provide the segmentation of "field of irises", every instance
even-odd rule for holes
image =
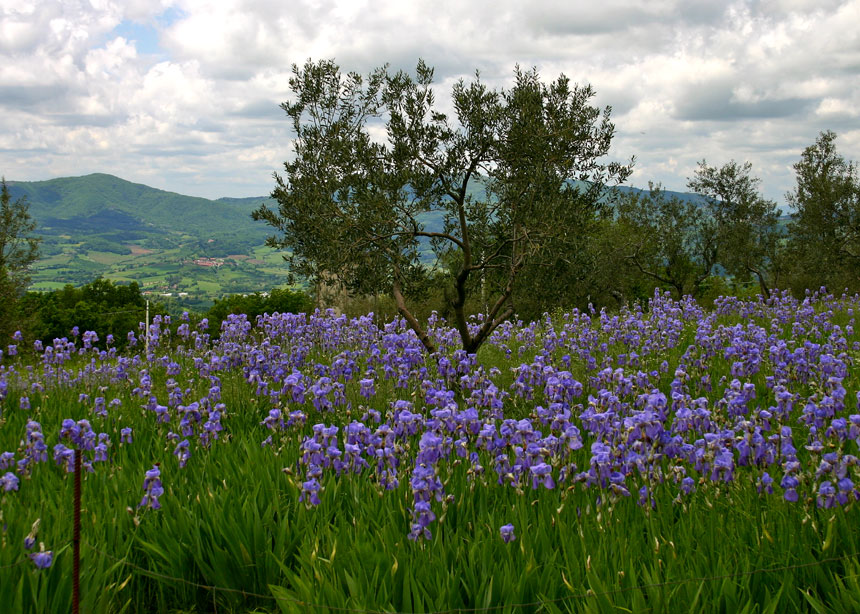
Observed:
[[[505,322],[476,356],[461,352],[456,331],[437,317],[427,323],[440,351],[428,356],[404,322],[337,316],[330,312],[229,318],[214,342],[202,323],[156,319],[149,327],[149,353],[145,349],[145,327],[129,333],[129,349],[119,352],[91,331],[76,331],[46,347],[17,340],[4,349],[0,380],[0,603],[7,612],[67,612],[72,598],[73,472],[75,449],[82,453],[81,612],[590,611],[860,612],[860,461],[859,378],[860,339],[854,329],[860,298],[816,293],[799,302],[785,294],[768,300],[717,299],[713,310],[658,294],[647,304],[613,313],[575,310],[532,323]]]

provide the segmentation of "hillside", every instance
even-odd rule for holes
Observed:
[[[215,201],[169,192],[134,183],[106,174],[93,174],[80,177],[61,178],[36,182],[9,182],[13,197],[25,194],[31,204],[31,212],[39,221],[43,231],[87,228],[103,224],[108,229],[145,231],[155,229],[170,233],[178,231],[209,238],[230,236],[238,231],[258,238],[265,235],[265,231],[249,219],[249,213],[267,198],[221,199]]]
[[[263,246],[268,229],[249,216],[267,197],[210,200],[160,190],[104,174],[32,182],[8,182],[12,198],[26,197],[43,241],[41,260],[34,266],[32,288],[42,290],[60,287],[68,283],[80,285],[99,275],[118,281],[138,281],[144,289],[161,294],[182,292],[186,301],[208,303],[215,297],[232,292],[251,292],[285,285],[287,272],[279,254]]]

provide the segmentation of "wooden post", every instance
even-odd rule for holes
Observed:
[[[81,507],[81,450],[76,448],[74,456],[74,482],[73,537],[73,586],[72,609],[73,614],[79,614],[80,588],[80,531],[81,521],[80,517]]]
[[[145,325],[146,325],[145,332],[145,350],[146,358],[148,361],[149,351],[150,332],[149,329],[149,301],[147,298],[146,302],[146,306]]]

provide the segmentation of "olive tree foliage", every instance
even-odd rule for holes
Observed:
[[[4,177],[3,177],[0,181],[0,298],[0,335],[4,336],[9,333],[15,324],[17,300],[22,296],[30,282],[30,266],[38,259],[40,238],[31,236],[37,225],[29,213],[29,204],[23,196],[13,201]]]
[[[381,67],[364,76],[342,72],[334,62],[326,60],[294,67],[290,85],[295,99],[282,105],[295,131],[294,156],[284,163],[284,174],[275,174],[277,210],[263,206],[252,214],[278,231],[267,244],[289,250],[290,271],[315,282],[335,277],[354,293],[391,292],[399,312],[431,353],[437,347],[408,306],[431,282],[447,284],[452,316],[465,350],[475,352],[499,324],[516,312],[515,285],[529,269],[552,264],[558,257],[572,257],[602,205],[603,187],[623,181],[631,172],[631,164],[601,161],[608,154],[614,130],[608,106],[602,110],[589,104],[594,92],[590,86],[575,86],[563,75],[547,85],[536,70],[515,69],[512,88],[492,90],[476,76],[453,85],[450,116],[437,107],[432,86],[433,70],[420,60],[414,75]],[[487,313],[478,325],[469,322],[466,301],[478,292],[485,299]]]
[[[672,288],[679,299],[687,294],[698,296],[706,279],[711,275],[717,262],[718,252],[718,240],[715,223],[701,204],[667,195],[659,184],[649,183],[649,191],[619,194],[616,201],[615,230],[618,236],[617,247],[626,263],[641,274],[662,286]]]
[[[795,290],[801,291],[807,288],[827,285],[835,290],[847,287],[854,291],[860,289],[860,185],[856,164],[838,154],[835,146],[836,134],[830,130],[819,134],[814,144],[805,148],[799,161],[793,166],[796,172],[796,188],[785,195],[787,202],[794,210],[789,227],[789,238],[786,251],[790,278]]]
[[[760,179],[751,175],[752,166],[748,161],[741,165],[732,160],[721,167],[709,166],[703,159],[688,183],[688,188],[706,199],[705,206],[709,220],[709,230],[715,242],[716,260],[737,282],[746,282],[754,276],[764,297],[770,297],[771,280],[781,238],[778,220],[780,213],[775,202],[765,199],[759,191]]]

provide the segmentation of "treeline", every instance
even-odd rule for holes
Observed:
[[[805,150],[795,165],[796,185],[785,197],[793,212],[783,217],[775,202],[764,198],[750,164],[731,161],[718,168],[701,161],[688,182],[687,189],[699,196],[694,200],[668,196],[660,185],[651,185],[649,192],[615,191],[582,251],[576,255],[558,253],[554,262],[533,267],[529,275],[523,275],[513,297],[521,317],[534,318],[558,305],[585,307],[589,305],[614,307],[652,296],[655,288],[671,291],[676,298],[687,294],[704,301],[728,294],[770,296],[774,289],[787,289],[800,298],[807,290],[824,286],[835,293],[860,291],[860,187],[856,164],[836,153],[836,134],[826,130]]]
[[[19,301],[19,320],[17,328],[23,331],[25,339],[29,341],[41,340],[45,344],[51,344],[55,338],[72,338],[87,331],[96,332],[103,345],[111,334],[113,347],[122,347],[126,345],[128,331],[139,334],[139,323],[145,321],[146,300],[137,283],[125,285],[99,278],[77,289],[70,284],[61,289],[48,292],[27,292]],[[165,312],[161,305],[153,304],[150,311],[153,315]]]
[[[776,289],[787,289],[800,298],[808,290],[824,286],[834,292],[860,292],[860,185],[855,164],[836,153],[836,134],[826,130],[805,150],[795,165],[796,187],[785,196],[793,211],[790,216],[782,215],[775,202],[764,198],[751,164],[731,161],[720,167],[701,161],[686,185],[695,198],[670,197],[658,184],[645,191],[609,189],[600,213],[597,217],[567,231],[581,236],[576,252],[547,246],[540,260],[530,264],[516,280],[512,298],[517,316],[530,321],[556,309],[616,307],[637,301],[647,301],[658,287],[678,298],[686,294],[706,303],[722,295],[769,296]],[[454,292],[449,279],[458,262],[442,262],[434,278],[413,292],[420,306],[415,309],[416,318],[424,319],[432,310],[449,317]],[[352,297],[328,287],[317,291],[350,315],[373,311],[387,318],[398,312],[393,300],[383,294]],[[504,280],[490,271],[469,281],[467,312],[486,313],[488,300]]]
[[[609,289],[627,296],[648,281],[679,296],[689,294],[698,298],[713,290],[715,274],[723,278],[734,292],[760,293],[767,299],[774,288],[788,289],[800,297],[808,289],[824,286],[835,292],[860,290],[860,191],[856,165],[835,152],[835,132],[821,132],[814,144],[806,148],[795,165],[796,187],[785,196],[793,211],[789,220],[781,219],[776,203],[764,198],[759,191],[760,180],[752,174],[751,164],[732,161],[718,168],[701,161],[687,187],[702,198],[700,203],[668,198],[658,185],[645,194],[631,194],[617,200],[614,214],[606,226],[606,265],[619,272]]]
[[[27,292],[17,301],[14,322],[8,323],[9,335],[15,334],[16,339],[5,338],[0,349],[7,350],[7,343],[15,344],[17,338],[29,344],[38,340],[44,345],[51,344],[55,338],[71,339],[90,331],[97,333],[99,347],[125,347],[132,338],[129,333],[136,339],[142,338],[148,300],[136,282],[121,284],[99,278],[81,287],[67,285],[61,289],[48,292]],[[202,330],[214,338],[218,337],[222,322],[231,314],[246,314],[251,322],[262,313],[309,312],[315,307],[311,298],[304,292],[275,288],[271,292],[229,296],[217,301],[206,312],[188,314],[188,319],[195,327],[205,320]],[[165,304],[150,300],[149,309],[150,321],[159,315],[163,319],[170,314]],[[173,324],[179,325],[181,319],[175,316]]]

